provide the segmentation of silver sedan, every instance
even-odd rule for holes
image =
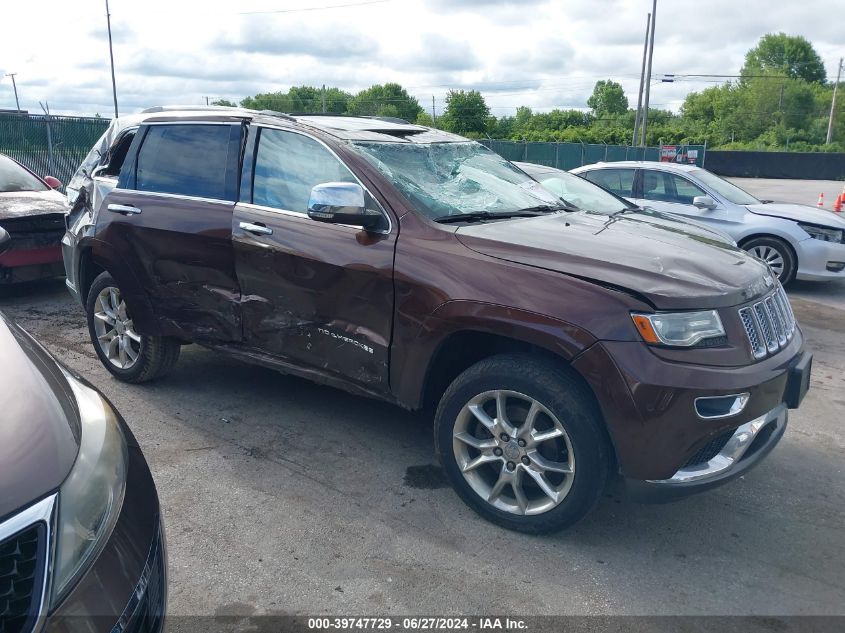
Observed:
[[[729,182],[704,169],[691,165],[669,163],[624,161],[613,163],[598,163],[577,168],[571,171],[637,204],[704,223],[729,235],[745,250],[767,262],[784,285],[794,279],[815,281],[845,279],[845,220],[831,212],[808,206],[761,201]]]

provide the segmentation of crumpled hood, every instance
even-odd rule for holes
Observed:
[[[776,217],[797,221],[804,222],[836,228],[845,229],[845,220],[840,215],[811,206],[785,203],[768,203],[764,204],[747,205],[747,209],[751,212],[760,215]]]
[[[46,214],[66,213],[65,197],[60,193],[54,190],[35,192],[0,192],[0,220],[34,216]]]
[[[76,404],[69,386],[55,361],[26,334],[0,313],[0,363],[4,367],[3,378],[0,382],[0,409],[3,413],[0,419],[0,520],[57,489],[69,474],[78,453],[80,433],[80,425]]]
[[[628,213],[614,217],[596,213],[580,212],[468,225],[458,229],[457,237],[465,246],[489,256],[555,271],[627,289],[643,297],[659,309],[697,309],[727,307],[746,302],[773,287],[774,281],[767,266],[743,251],[721,241],[705,229],[642,213]]]

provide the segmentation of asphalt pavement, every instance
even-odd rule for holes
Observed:
[[[60,280],[0,290],[0,309],[16,319],[65,363],[87,377],[109,397],[130,424],[149,461],[163,505],[169,550],[170,615],[389,614],[638,614],[845,615],[845,377],[845,284],[798,284],[792,292],[793,307],[815,356],[812,386],[801,409],[792,412],[785,439],[757,469],[721,488],[669,505],[639,505],[628,502],[614,485],[592,515],[570,531],[536,538],[506,531],[479,519],[446,485],[436,462],[429,418],[237,361],[196,346],[186,346],[172,375],[157,382],[138,386],[119,383],[100,365],[90,343],[81,307],[73,303]]]

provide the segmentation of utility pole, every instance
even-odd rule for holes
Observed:
[[[437,124],[436,123],[435,100],[435,99],[434,95],[432,95],[432,117],[433,123]]]
[[[118,118],[118,105],[116,93],[116,85],[113,53],[112,38],[110,22],[110,16],[108,0],[105,0],[109,46],[110,61],[111,67],[111,73],[113,92],[115,118]]]
[[[833,126],[834,122],[835,108],[838,85],[843,67],[843,58],[840,58],[837,73],[837,77],[833,93],[826,140],[826,144],[830,144],[832,141]]]
[[[15,93],[16,109],[20,113],[20,108],[16,86],[15,77],[17,73],[7,73],[6,76],[11,77],[13,85],[14,95]]]
[[[651,19],[651,27],[649,41],[650,39],[645,88],[645,92],[644,107],[642,117],[642,145],[644,148],[647,144],[647,130],[648,114],[650,95],[650,87],[652,72],[652,65],[654,46],[654,41],[656,22],[656,12],[657,0],[653,0],[653,7]]]
[[[651,25],[651,13],[649,13],[647,19],[647,26],[645,35],[641,73],[636,114],[631,146],[636,146],[640,124],[642,103],[644,86],[647,56],[649,36]]]
[[[326,114],[326,93],[325,84],[323,84],[322,87],[321,95],[322,101],[322,113]]]

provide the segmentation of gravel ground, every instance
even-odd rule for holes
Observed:
[[[445,485],[436,466],[429,420],[396,408],[238,362],[195,346],[187,347],[173,375],[159,382],[137,387],[116,382],[98,362],[89,341],[81,309],[71,301],[60,280],[1,291],[0,307],[40,339],[55,355],[101,388],[125,416],[143,447],[158,486],[166,519],[170,568],[170,611],[171,615],[351,614],[845,614],[845,437],[841,424],[845,401],[845,311],[801,298],[793,301],[815,359],[812,388],[802,408],[792,415],[786,437],[763,465],[726,487],[667,506],[632,505],[613,488],[592,516],[571,530],[554,536],[530,537],[504,531],[474,516]]]

